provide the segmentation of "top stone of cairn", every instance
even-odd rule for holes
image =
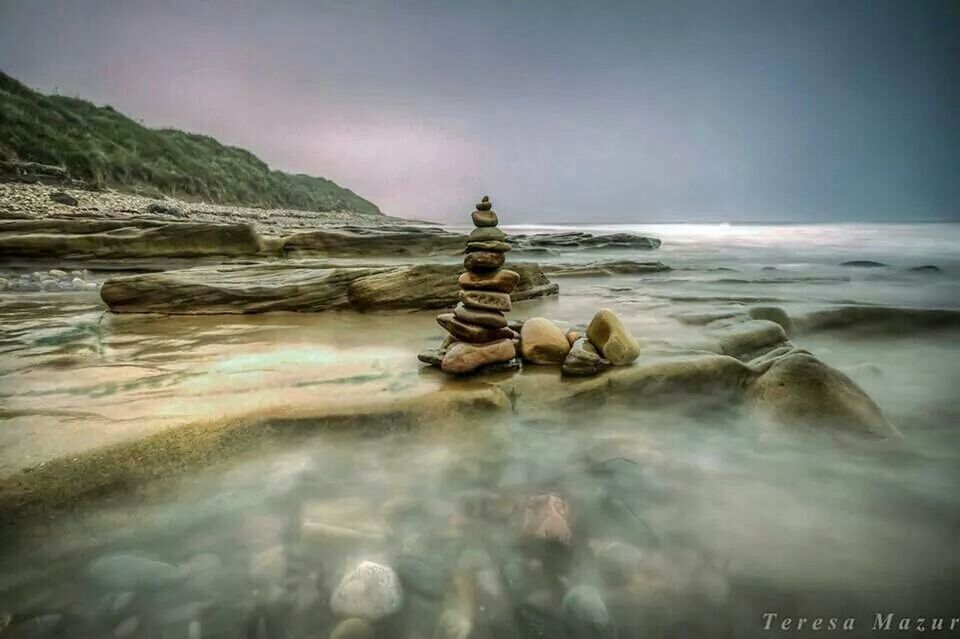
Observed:
[[[496,227],[498,224],[498,218],[496,214],[492,209],[492,204],[487,196],[483,196],[482,201],[476,204],[476,209],[471,216],[476,227]]]

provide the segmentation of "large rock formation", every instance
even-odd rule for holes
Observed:
[[[318,312],[328,310],[428,309],[454,305],[460,297],[456,279],[461,267],[454,265],[430,265],[387,267],[336,267],[321,261],[286,261],[280,262],[208,266],[107,279],[101,288],[101,296],[112,311],[124,313],[142,312],[176,314],[256,313],[276,311]],[[511,295],[513,301],[557,293],[557,285],[550,282],[536,264],[516,264],[517,284]]]
[[[182,258],[254,256],[264,253],[265,245],[251,224],[217,224],[202,222],[171,222],[151,220],[64,219],[48,218],[35,220],[17,220],[0,222],[0,253],[5,259],[118,260],[153,258]]]
[[[283,250],[286,255],[294,257],[310,256],[329,257],[418,256],[454,255],[462,251],[466,239],[464,235],[448,232],[439,228],[410,226],[393,229],[387,228],[347,227],[300,232],[286,237],[283,242]]]
[[[594,235],[590,233],[577,231],[558,233],[548,233],[529,235],[522,234],[511,236],[509,241],[519,248],[560,248],[568,250],[573,249],[633,249],[648,250],[660,248],[661,243],[659,239],[637,235],[632,233],[618,233],[602,235]]]
[[[899,436],[898,432],[884,417],[875,402],[846,375],[828,366],[808,353],[792,351],[773,361],[748,389],[746,398],[753,413],[765,420],[782,425],[852,435],[859,438],[882,439]]]
[[[295,233],[284,237],[262,236],[253,223],[229,223],[172,219],[183,216],[171,207],[157,205],[144,216],[111,219],[103,217],[54,217],[0,221],[0,254],[5,262],[26,262],[39,260],[97,262],[112,268],[135,266],[139,268],[169,268],[169,263],[161,260],[180,259],[256,257],[365,257],[454,255],[462,251],[467,236],[432,227],[383,223],[378,226],[340,226]]]

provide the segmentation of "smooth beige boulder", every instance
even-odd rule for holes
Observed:
[[[883,439],[899,436],[899,432],[887,421],[874,401],[846,375],[828,366],[809,353],[795,352],[777,359],[747,389],[747,400],[752,412],[765,420],[785,426],[847,434],[862,438]]]
[[[608,309],[601,309],[590,322],[586,333],[588,338],[602,356],[614,365],[626,365],[631,363],[640,356],[640,347],[638,342],[630,333],[615,313]]]
[[[512,340],[508,339],[503,339],[483,344],[471,344],[464,342],[456,342],[447,349],[441,362],[441,369],[445,372],[453,374],[464,374],[472,372],[482,366],[509,361],[516,356],[516,349]]]
[[[538,317],[526,320],[521,329],[521,354],[524,360],[538,364],[562,364],[570,349],[570,345],[563,330],[553,322],[545,318]]]

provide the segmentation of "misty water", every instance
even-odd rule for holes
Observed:
[[[821,435],[762,432],[734,406],[707,396],[675,396],[640,404],[623,398],[561,410],[520,400],[508,415],[463,414],[417,430],[391,424],[366,429],[281,428],[249,450],[103,497],[94,495],[55,517],[4,529],[0,565],[0,609],[8,626],[0,637],[329,637],[341,620],[330,611],[330,598],[345,572],[364,559],[399,568],[404,607],[373,626],[376,637],[568,637],[571,616],[598,618],[604,606],[618,637],[744,637],[764,635],[764,612],[790,618],[855,619],[854,636],[869,635],[877,614],[960,618],[956,602],[960,570],[960,399],[957,395],[960,328],[853,327],[798,335],[793,341],[861,384],[905,437],[903,447],[862,446]],[[135,436],[137,427],[163,427],[172,400],[181,418],[234,409],[257,410],[322,396],[339,379],[367,385],[447,384],[443,376],[416,363],[416,353],[442,339],[431,312],[207,317],[107,316],[90,296],[38,294],[0,297],[0,319],[5,327],[0,395],[7,407],[2,447],[19,452],[40,437],[56,453]],[[643,342],[697,345],[700,335],[675,315],[755,304],[780,306],[797,318],[813,310],[851,304],[960,309],[959,225],[926,225],[506,227],[508,233],[578,230],[650,234],[664,240],[658,251],[569,251],[507,256],[547,264],[584,264],[602,260],[659,260],[673,269],[662,273],[558,278],[561,296],[514,304],[513,317],[545,316],[568,325],[587,323],[597,307],[612,307]],[[569,503],[572,535],[568,546],[523,543],[511,515],[526,499],[550,493]],[[46,412],[129,416],[128,422],[71,421],[60,433],[37,427]],[[559,375],[555,368],[527,367],[521,375]],[[570,591],[598,593],[603,607],[586,595],[571,603]],[[848,261],[873,261],[873,266],[841,266]],[[614,636],[609,630],[569,636]]]

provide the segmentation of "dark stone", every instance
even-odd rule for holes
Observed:
[[[497,270],[504,264],[505,258],[503,253],[483,251],[475,251],[467,254],[464,259],[464,265],[466,269],[474,273],[484,273]]]
[[[603,249],[612,248],[655,249],[660,247],[661,243],[660,239],[641,236],[630,233],[620,233],[596,236],[591,233],[572,231],[571,232],[538,234],[529,236],[521,235],[511,237],[511,242],[520,247],[534,246],[564,248],[584,248]]]
[[[521,360],[518,356],[512,359],[502,362],[495,363],[483,366],[478,369],[478,372],[492,373],[512,371],[519,370],[521,367]]]
[[[481,344],[501,339],[514,339],[515,333],[507,328],[492,328],[465,323],[456,318],[453,313],[446,313],[437,316],[437,322],[457,340],[477,344]]]
[[[638,546],[657,548],[660,543],[659,537],[650,525],[640,516],[636,510],[617,494],[617,491],[606,491],[601,498],[601,503],[604,511],[611,521],[611,529]]]
[[[460,300],[465,306],[476,309],[484,310],[509,312],[511,309],[511,299],[508,293],[499,292],[468,290],[464,290],[460,292]]]
[[[507,235],[497,227],[477,227],[468,235],[468,242],[500,241],[504,241]]]
[[[492,251],[504,253],[511,250],[512,246],[506,242],[498,241],[481,241],[479,242],[468,242],[466,248],[467,252],[478,251]]]
[[[504,315],[498,311],[481,310],[464,306],[461,301],[454,309],[454,315],[460,320],[464,322],[490,328],[503,328],[508,326],[508,322]]]
[[[399,556],[396,565],[396,570],[404,587],[430,600],[438,600],[443,598],[450,589],[449,576],[440,564],[436,561],[426,560],[407,555]]]
[[[888,267],[888,264],[878,262],[870,260],[850,260],[852,261],[847,261],[840,264],[841,266],[854,267],[869,268]]]
[[[614,639],[616,635],[616,628],[599,591],[595,587],[583,585],[572,588],[565,596],[562,603],[563,615],[568,627],[570,639]]]
[[[547,611],[530,604],[521,604],[515,611],[514,616],[517,629],[523,639],[569,639],[567,630],[561,619]]]
[[[188,216],[185,212],[177,206],[161,202],[152,202],[146,208],[146,212],[149,214],[174,217],[182,218]]]
[[[476,227],[496,227],[499,222],[497,214],[493,211],[488,209],[486,210],[480,210],[478,209],[471,214],[472,221]]]
[[[935,265],[923,265],[910,268],[909,270],[913,272],[921,272],[940,273],[943,271]]]
[[[562,374],[572,376],[589,376],[597,374],[609,366],[609,362],[601,357],[586,337],[579,337],[573,344],[562,365]]]
[[[442,349],[428,349],[420,352],[418,355],[418,360],[428,365],[439,367],[440,365],[445,351]]]
[[[74,207],[78,206],[79,202],[77,199],[62,191],[58,191],[50,194],[49,197],[54,202]]]

